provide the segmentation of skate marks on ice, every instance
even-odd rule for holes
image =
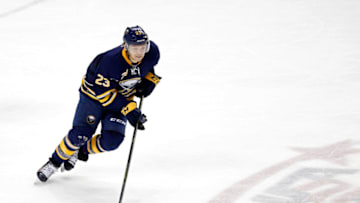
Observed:
[[[14,8],[5,12],[1,13],[0,14],[0,18],[4,18],[14,14],[25,10],[36,5],[41,3],[45,1],[48,1],[46,0],[36,0],[32,1],[28,3]]]
[[[359,177],[359,171],[355,164],[351,166],[351,161],[359,161],[350,159],[357,156],[349,156],[360,153],[360,143],[348,140],[317,148],[294,148],[292,149],[300,153],[299,155],[264,169],[232,185],[214,197],[209,203],[228,203],[243,202],[239,199],[247,195],[251,202],[266,203],[318,203],[322,202],[341,203],[360,203],[360,184],[355,182]],[[257,192],[256,189],[263,185],[271,178],[278,180],[269,186],[267,184],[264,191]],[[321,165],[319,168],[319,161]]]

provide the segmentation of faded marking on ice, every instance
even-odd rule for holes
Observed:
[[[277,174],[283,170],[297,163],[305,161],[314,160],[318,160],[327,161],[334,164],[345,166],[347,163],[346,156],[360,152],[360,148],[354,148],[355,142],[348,140],[345,141],[326,146],[318,148],[292,148],[295,150],[302,153],[299,155],[282,162],[258,172],[245,179],[241,180],[234,184],[229,187],[214,197],[209,203],[233,203],[247,192],[256,186],[260,184],[269,178]]]
[[[27,9],[35,5],[43,2],[47,0],[35,0],[26,4],[15,8],[9,11],[2,13],[0,13],[0,18],[3,18],[11,15],[22,11]]]
[[[351,189],[351,185],[343,181],[334,179],[338,176],[343,175],[349,175],[354,174],[358,172],[358,170],[344,169],[309,168],[305,168],[297,171],[283,180],[266,191],[266,194],[258,195],[252,199],[256,202],[267,203],[298,203],[323,202],[347,190]],[[307,182],[305,184],[299,185],[298,184],[303,182]]]

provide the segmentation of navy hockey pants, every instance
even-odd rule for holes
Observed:
[[[91,154],[114,150],[121,144],[124,138],[127,119],[121,112],[111,112],[106,110],[98,103],[84,94],[80,93],[80,99],[78,104],[73,122],[73,126],[68,135],[63,138],[53,154],[52,153],[52,158],[57,164],[61,164],[64,161],[70,158],[75,151],[80,149],[82,152]],[[93,136],[100,122],[101,122],[101,133],[97,135]]]

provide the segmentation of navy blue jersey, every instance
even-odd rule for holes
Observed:
[[[145,55],[142,61],[136,64],[132,64],[127,55],[126,50],[123,45],[117,47],[106,52],[100,54],[92,61],[87,70],[87,72],[82,81],[82,84],[80,88],[80,92],[99,102],[106,109],[113,111],[119,111],[132,100],[136,91],[136,87],[142,80],[147,79],[151,80],[154,75],[154,66],[158,63],[160,56],[159,50],[157,46],[154,42],[150,41],[150,50]]]

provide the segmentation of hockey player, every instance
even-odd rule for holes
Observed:
[[[88,161],[88,155],[117,149],[124,139],[125,128],[127,120],[133,126],[138,125],[138,130],[144,130],[144,124],[147,120],[145,115],[137,108],[137,103],[133,100],[135,96],[142,97],[146,97],[150,95],[161,78],[155,74],[154,67],[158,62],[160,57],[159,50],[156,44],[148,39],[148,36],[140,26],[127,27],[123,37],[123,44],[113,49],[98,55],[90,64],[84,77],[80,88],[80,97],[73,122],[73,127],[56,148],[49,160],[37,171],[37,175],[40,180],[44,182],[61,167],[65,170],[71,170],[74,166],[77,160]],[[100,134],[94,135],[95,132],[100,122],[102,127]]]

